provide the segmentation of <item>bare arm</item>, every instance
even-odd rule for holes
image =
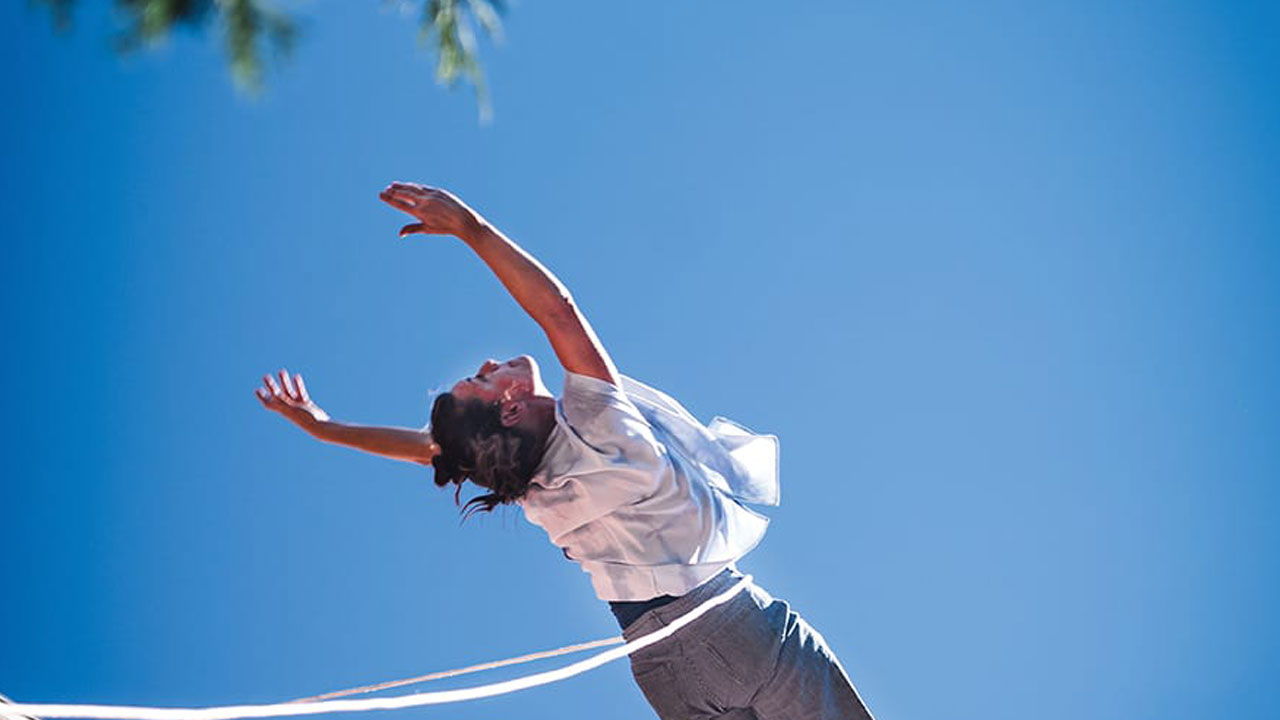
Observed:
[[[307,429],[317,439],[349,447],[380,456],[422,464],[430,464],[433,457],[439,452],[427,431],[408,428],[354,425],[330,420],[321,422]]]
[[[290,376],[286,370],[280,370],[278,381],[270,375],[264,376],[263,385],[255,393],[266,408],[279,413],[317,439],[342,445],[385,457],[428,465],[439,450],[427,431],[407,428],[354,425],[332,420],[310,397],[301,375]]]
[[[463,241],[485,262],[516,301],[545,332],[563,368],[568,371],[619,384],[616,368],[586,318],[577,306],[568,290],[553,273],[473,210],[447,191],[409,183],[394,183],[379,195],[387,203],[414,216],[420,221],[406,226],[400,231],[402,236],[414,233],[454,235]]]

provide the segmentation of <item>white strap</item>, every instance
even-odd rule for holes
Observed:
[[[730,589],[709,599],[663,628],[629,642],[564,667],[495,683],[473,687],[381,698],[303,702],[197,708],[163,708],[99,705],[43,704],[22,703],[0,704],[0,715],[10,719],[31,716],[43,718],[94,718],[100,720],[232,720],[317,714],[321,713],[395,709],[458,702],[501,695],[566,679],[596,668],[666,639],[710,610],[729,601],[751,582],[751,576],[745,576]]]

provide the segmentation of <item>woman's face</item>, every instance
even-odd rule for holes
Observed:
[[[521,355],[500,363],[491,359],[485,361],[474,375],[458,381],[451,390],[452,394],[459,399],[479,399],[487,403],[519,401],[527,399],[533,395],[546,393],[536,361],[531,356]]]

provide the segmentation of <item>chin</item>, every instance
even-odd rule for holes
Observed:
[[[532,356],[526,355],[521,355],[517,359],[527,364],[529,371],[529,380],[533,394],[549,394],[542,379],[539,366],[537,362]]]

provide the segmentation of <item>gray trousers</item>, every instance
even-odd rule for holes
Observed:
[[[718,606],[671,637],[631,655],[632,671],[637,684],[662,720],[720,718],[731,720],[873,720],[841,665],[820,635],[786,604],[752,583],[723,606]],[[733,570],[726,570],[681,598],[645,613],[623,631],[628,641],[657,630],[712,597],[728,589],[743,576]]]

